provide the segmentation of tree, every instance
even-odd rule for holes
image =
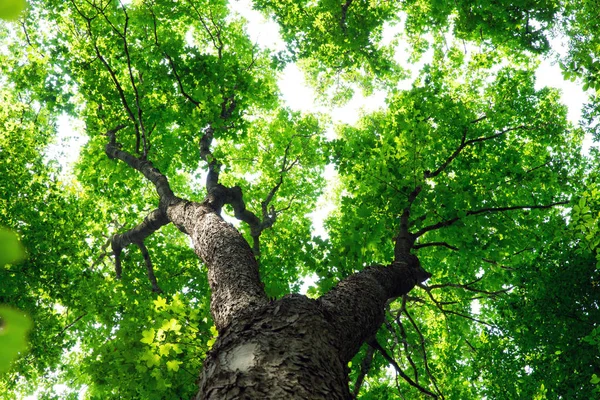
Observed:
[[[28,312],[34,322],[29,350],[0,381],[0,389],[13,395],[36,392],[44,398],[103,398],[305,398],[566,398],[589,398],[599,382],[597,227],[600,194],[593,162],[599,154],[580,155],[584,133],[593,131],[597,107],[593,98],[586,108],[587,124],[572,126],[556,89],[535,87],[536,56],[550,52],[549,31],[564,20],[573,47],[562,61],[566,73],[593,82],[593,59],[582,70],[573,64],[596,40],[586,24],[593,10],[555,2],[526,2],[519,8],[503,1],[488,4],[416,2],[255,1],[255,7],[278,21],[287,49],[277,55],[251,42],[244,30],[245,21],[231,14],[226,1],[38,1],[33,1],[21,25],[3,25],[2,79],[5,108],[0,115],[4,128],[0,141],[1,224],[18,232],[28,252],[27,260],[3,268],[0,301]],[[302,114],[286,108],[278,96],[277,75],[289,61],[303,65],[322,102],[340,105],[357,90],[386,92],[386,107],[362,116],[355,126],[337,125],[334,140],[325,135],[331,124],[326,114]],[[68,114],[83,121],[88,139],[71,174],[43,158],[45,149],[55,132],[58,116]],[[409,71],[395,60],[396,46],[381,41],[386,25],[403,22],[415,63],[427,50],[432,55],[406,91],[398,87]],[[328,163],[338,171],[332,197],[337,207],[327,221],[328,238],[312,236],[310,216],[326,186],[323,171]],[[306,295],[298,294],[301,280],[312,273],[319,279]]]

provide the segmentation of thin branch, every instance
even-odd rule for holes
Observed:
[[[437,392],[442,399],[445,399],[437,384],[437,380],[436,379],[429,368],[429,364],[428,360],[427,353],[425,346],[425,339],[421,331],[416,323],[408,311],[408,310],[405,306],[403,313],[408,319],[410,323],[413,327],[417,333],[420,339],[420,345],[424,363],[425,371],[427,375],[433,384]],[[400,323],[399,319],[400,313],[397,318],[397,322]]]
[[[447,283],[431,285],[419,284],[420,287],[427,291],[451,287],[452,288],[460,288],[469,291],[477,293],[481,293],[491,297],[497,296],[501,294],[506,293],[513,289],[515,287],[511,286],[511,287],[494,291],[489,291],[472,287],[476,283],[480,282],[483,278],[483,276],[473,281],[465,284]]]
[[[360,371],[353,389],[353,398],[357,398],[361,388],[363,382],[365,377],[370,369],[372,362],[374,354],[375,349],[369,345],[366,349],[366,353],[361,363]]]
[[[349,8],[352,3],[353,0],[346,0],[346,2],[345,3],[341,5],[341,14],[340,25],[344,34],[346,34],[347,30],[347,23],[346,25],[347,13]]]
[[[125,15],[125,20],[122,37],[127,66],[131,84],[133,89],[137,111],[137,120],[136,125],[139,124],[139,129],[136,129],[136,153],[140,155],[140,133],[141,135],[142,145],[143,149],[142,154],[142,159],[146,159],[149,146],[147,141],[147,137],[143,120],[143,113],[141,105],[140,96],[133,73],[129,48],[127,41],[127,32],[129,20],[129,16],[124,6],[122,6],[123,12]]]
[[[523,205],[503,207],[488,207],[477,210],[467,211],[464,216],[469,216],[487,213],[505,212],[508,211],[530,209],[546,209],[561,205],[569,204],[569,201],[559,201],[561,202],[556,202],[546,205]],[[453,224],[461,219],[459,216],[451,219],[439,222],[422,228],[413,235],[417,238],[428,232],[452,225]]]
[[[443,308],[444,303],[437,300],[429,290],[425,289],[428,295],[433,302],[436,307],[445,315],[450,314],[458,316],[489,327],[492,328],[498,328],[494,324],[484,321],[466,314],[460,313],[456,311]]]
[[[403,325],[397,315],[395,319],[400,330],[400,334],[402,339],[402,344],[404,349],[404,353],[413,370],[415,382],[419,383],[419,376],[417,367],[412,358],[410,350],[408,344],[408,339]],[[402,305],[399,311],[401,313],[406,309],[407,297],[409,296],[405,295],[402,298]],[[386,324],[388,327],[388,329],[395,332],[393,328],[390,323],[389,324],[386,319]]]
[[[378,342],[375,338],[370,339],[366,342],[372,347],[380,352],[386,361],[394,367],[398,375],[399,375],[409,384],[417,389],[422,393],[437,400],[438,397],[439,396],[431,392],[419,384],[412,380],[409,376],[405,374],[397,363]]]
[[[468,130],[467,126],[463,127],[463,132],[459,146],[455,150],[437,169],[432,172],[426,171],[424,175],[425,178],[433,178],[437,176],[446,169],[451,162],[460,154],[465,147],[477,143],[495,139],[506,134],[507,133],[515,130],[524,129],[532,129],[533,127],[522,125],[515,127],[507,128],[494,134],[489,136],[466,140]],[[476,123],[488,117],[485,116],[470,122],[472,123]]]
[[[437,246],[445,247],[455,251],[456,251],[460,250],[458,248],[449,244],[445,242],[428,242],[430,243],[417,244],[412,247],[415,250],[428,247]]]
[[[83,315],[78,316],[75,320],[64,327],[59,333],[54,336],[57,337],[58,337],[65,333],[65,332],[73,326],[85,316],[88,314],[86,313],[81,314]]]

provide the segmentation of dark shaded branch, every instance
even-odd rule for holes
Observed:
[[[142,159],[146,159],[149,147],[145,127],[143,121],[143,113],[141,105],[139,90],[138,90],[133,73],[129,48],[127,41],[127,32],[129,20],[129,16],[124,6],[121,7],[125,16],[125,20],[122,37],[128,72],[131,84],[134,92],[134,96],[137,110],[136,133],[136,144],[135,148],[137,154],[140,154],[140,134],[141,136],[143,152],[141,153]]]
[[[558,205],[564,205],[569,203],[569,201],[559,201],[561,202],[556,202],[546,205],[523,205],[504,207],[488,207],[477,210],[467,211],[464,216],[480,215],[479,214],[511,211],[515,210],[536,209],[546,209],[554,207]],[[451,219],[439,222],[435,224],[424,227],[414,234],[415,238],[417,238],[428,232],[452,225],[453,224],[461,219],[459,216]]]
[[[391,323],[391,322],[386,319],[385,323],[386,327],[391,334],[398,347],[401,343],[406,357],[413,370],[414,377],[414,381],[419,384],[419,376],[417,367],[412,358],[410,349],[408,344],[408,340],[405,329],[400,320],[397,314],[394,318],[400,331],[401,340],[398,339],[398,335],[396,330]],[[405,307],[407,295],[404,295],[401,309],[397,310],[398,313],[402,313]],[[394,350],[392,347],[392,353]]]
[[[414,235],[409,232],[409,224],[410,210],[414,201],[421,191],[422,190],[421,186],[416,186],[414,190],[408,195],[408,204],[404,209],[400,219],[400,223],[399,232],[395,239],[394,254],[396,261],[400,261],[403,255],[409,254],[416,238]]]
[[[349,8],[352,3],[353,0],[346,0],[346,2],[345,3],[341,5],[341,12],[340,25],[344,34],[346,34],[347,30],[347,22],[346,24],[347,17],[347,13]]]
[[[118,159],[122,161],[132,168],[142,173],[148,180],[154,184],[162,204],[166,206],[174,202],[181,201],[174,194],[171,189],[167,178],[148,160],[142,160],[120,149],[120,145],[116,141],[116,132],[123,128],[125,125],[119,125],[114,129],[107,132],[107,136],[109,140],[105,147],[105,151],[110,159]]]
[[[136,243],[142,253],[147,270],[148,277],[151,283],[152,287],[152,291],[156,293],[162,293],[162,291],[158,285],[154,272],[153,267],[149,253],[146,247],[143,242]]]
[[[195,106],[198,107],[200,103],[187,93],[183,86],[183,84],[177,68],[173,59],[164,49],[162,52],[167,59],[172,70],[178,85],[181,94]],[[157,26],[157,19],[153,10],[150,6],[148,9],[152,17],[153,21],[153,31],[155,46],[160,49],[162,48],[158,37]]]
[[[235,218],[248,224],[250,228],[250,232],[253,239],[253,251],[257,260],[260,258],[260,236],[264,230],[272,227],[276,220],[278,213],[283,210],[276,211],[270,204],[283,183],[285,174],[298,164],[299,159],[290,162],[288,158],[292,143],[291,141],[285,149],[278,180],[261,203],[262,219],[246,208],[241,188],[237,186],[229,188],[219,183],[220,165],[213,155],[210,149],[211,144],[214,137],[214,129],[209,125],[205,130],[200,142],[200,158],[208,164],[208,173],[206,182],[207,196],[207,203],[212,207],[219,212],[225,203],[231,205],[234,211]]]
[[[370,369],[372,362],[374,354],[375,349],[369,345],[366,349],[365,357],[363,359],[361,363],[361,368],[355,383],[352,394],[355,399],[357,398],[361,388],[363,382],[365,377]]]
[[[143,243],[146,238],[159,229],[170,222],[164,210],[160,209],[156,209],[145,218],[142,223],[122,234],[116,234],[110,239],[112,251],[115,258],[115,270],[116,276],[119,280],[122,276],[121,253],[124,248],[131,244],[135,244],[140,248],[148,271],[148,276],[152,286],[152,290],[157,293],[163,292],[158,286],[155,278],[151,261],[149,257],[147,249]]]
[[[221,59],[224,46],[221,36],[221,27],[215,23],[214,19],[211,14],[208,18],[211,22],[214,27],[216,32],[213,34],[212,30],[208,26],[205,20],[205,18],[200,12],[194,1],[189,1],[190,6],[194,9],[202,25],[206,32],[210,37],[214,45],[218,52],[218,58]],[[212,12],[209,7],[208,11]]]
[[[468,131],[467,127],[464,126],[460,144],[455,150],[437,169],[432,172],[428,171],[425,171],[424,176],[425,179],[437,177],[441,172],[445,170],[450,163],[456,158],[467,145],[466,136]]]
[[[367,341],[370,346],[379,351],[387,362],[393,366],[397,373],[399,375],[409,384],[417,389],[422,393],[437,400],[438,397],[439,396],[431,392],[419,384],[412,380],[409,376],[405,374],[397,363],[378,342],[375,338],[373,338]]]
[[[428,279],[431,275],[422,268],[418,259],[413,255],[407,254],[402,261],[394,262],[388,266],[375,265],[367,267],[361,271],[351,275],[339,282],[333,289],[321,296],[318,300],[322,307],[331,317],[331,324],[339,339],[339,343],[341,359],[345,362],[350,360],[367,338],[373,336],[384,321],[386,304],[388,300],[407,294],[416,284]]]
[[[422,248],[436,246],[440,246],[448,248],[452,250],[456,251],[460,250],[458,248],[449,244],[445,242],[428,242],[430,243],[417,244],[413,246],[413,249],[417,250]]]
[[[87,32],[91,40],[97,57],[102,63],[109,74],[114,84],[122,104],[130,120],[134,123],[136,136],[136,141],[139,141],[139,134],[140,136],[139,127],[136,118],[130,107],[126,98],[124,89],[118,79],[115,71],[101,53],[97,44],[96,39],[93,33],[91,22],[96,17],[90,17],[84,14],[77,5],[75,1],[71,0],[73,6],[77,12],[86,22]],[[100,15],[106,19],[108,23],[117,34],[122,37],[122,34],[116,28],[104,13],[105,10],[95,5],[92,5]]]
[[[65,332],[73,326],[85,316],[88,314],[86,313],[81,314],[83,315],[78,316],[75,320],[64,327],[59,333],[54,336],[57,337],[58,337],[65,333]]]
[[[445,399],[437,384],[437,380],[432,373],[429,367],[428,359],[425,344],[425,339],[420,329],[408,311],[406,307],[406,303],[404,303],[403,313],[408,319],[410,323],[413,327],[417,333],[420,339],[420,345],[424,363],[425,371],[427,375],[433,384],[437,392],[442,399]],[[397,321],[400,325],[400,314],[398,314]]]

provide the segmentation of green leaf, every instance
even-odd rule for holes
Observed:
[[[13,308],[5,306],[0,306],[0,372],[5,372],[9,369],[11,362],[24,352],[27,348],[27,335],[32,326],[30,318],[22,312]]]
[[[156,300],[153,301],[155,306],[155,309],[158,311],[166,309],[167,306],[166,299],[160,296],[158,296]]]
[[[168,370],[175,371],[175,372],[179,370],[179,365],[183,363],[182,362],[177,360],[171,360],[166,363],[167,367]]]
[[[0,228],[0,266],[7,264],[15,263],[21,261],[25,258],[25,252],[15,233],[5,228]]]
[[[154,328],[150,328],[150,329],[142,331],[142,336],[144,337],[140,340],[142,343],[151,344],[154,342],[155,334],[156,333]]]

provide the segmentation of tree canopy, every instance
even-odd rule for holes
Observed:
[[[582,151],[584,139],[600,141],[600,19],[595,1],[479,1],[255,0],[252,7],[277,24],[286,49],[276,52],[251,41],[245,20],[224,0],[31,0],[17,21],[0,21],[0,240],[0,254],[0,277],[0,347],[15,339],[10,323],[27,315],[16,334],[23,338],[31,320],[27,348],[4,370],[15,354],[0,352],[0,392],[8,399],[33,395],[41,399],[192,398],[198,391],[198,374],[209,351],[228,325],[224,316],[234,304],[215,290],[219,279],[238,281],[241,289],[255,275],[220,275],[207,266],[209,256],[189,245],[194,234],[163,212],[180,198],[207,205],[228,219],[245,238],[258,266],[260,283],[272,301],[300,292],[303,282],[315,278],[306,294],[314,300],[335,292],[336,284],[362,271],[387,266],[412,253],[431,277],[385,305],[385,318],[375,336],[364,342],[348,364],[349,391],[359,399],[439,398],[444,399],[588,399],[600,395],[600,180],[597,147]],[[333,123],[327,112],[299,112],[286,105],[278,85],[283,70],[293,62],[301,68],[321,104],[330,111],[361,94],[384,93],[385,105],[361,114],[355,124]],[[543,58],[557,62],[565,79],[581,84],[587,95],[580,122],[570,121],[559,91],[549,82],[536,82],[536,69]],[[72,167],[50,156],[47,149],[59,137],[59,121],[67,116],[81,122],[87,140]],[[325,221],[325,235],[314,234],[312,217],[319,207],[325,197],[335,206]],[[18,236],[26,256],[15,249],[13,233]],[[356,296],[351,305],[359,314],[362,299]]]

